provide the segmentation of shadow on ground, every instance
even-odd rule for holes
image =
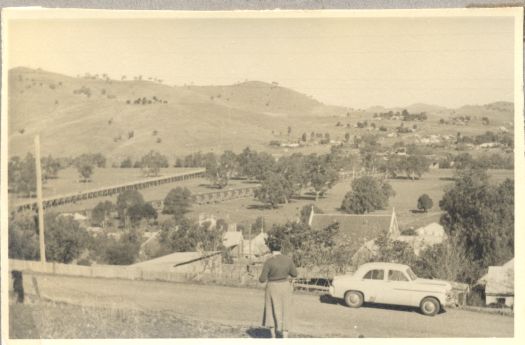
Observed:
[[[247,209],[266,210],[270,210],[273,208],[269,205],[260,205],[252,204],[247,206]]]
[[[406,306],[392,305],[385,304],[367,303],[365,302],[362,306],[362,308],[380,309],[387,310],[410,312],[420,313],[419,308]],[[325,294],[320,296],[320,303],[339,305],[349,308],[345,305],[344,301],[335,298],[329,295]],[[439,314],[447,312],[442,308]]]
[[[271,338],[271,334],[269,330],[269,329],[261,327],[251,327],[245,332],[252,338]]]

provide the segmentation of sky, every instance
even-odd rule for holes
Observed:
[[[359,108],[381,105],[389,107],[423,103],[454,107],[470,104],[484,104],[496,101],[513,101],[514,73],[513,17],[385,18],[355,18],[241,18],[85,19],[79,20],[63,19],[13,20],[9,23],[8,50],[8,67],[23,66],[42,69],[74,76],[87,73],[106,73],[117,79],[139,75],[163,79],[168,85],[225,85],[248,80],[275,82],[312,96],[324,103]]]

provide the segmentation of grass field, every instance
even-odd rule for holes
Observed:
[[[415,227],[439,220],[439,201],[443,196],[445,188],[453,182],[449,178],[453,176],[454,170],[440,169],[434,169],[424,175],[420,180],[394,179],[388,180],[397,194],[390,201],[388,209],[379,212],[390,213],[394,207],[401,227]],[[200,213],[208,213],[238,224],[252,224],[258,216],[264,217],[267,226],[288,221],[295,221],[302,207],[315,201],[313,195],[306,192],[298,199],[291,200],[291,202],[276,209],[270,209],[260,202],[250,198],[231,200],[216,204],[194,205],[190,215],[196,216]],[[77,177],[75,169],[68,169],[61,171],[60,178],[49,182],[46,188],[47,195],[52,195],[54,190],[62,193],[78,191],[82,187],[89,185],[89,189],[108,185],[143,179],[140,169],[109,169],[96,169],[92,184],[81,184],[75,181]],[[145,189],[140,191],[147,201],[163,199],[171,189],[180,186],[187,187],[194,193],[217,191],[209,185],[209,180],[203,178],[178,182]],[[339,208],[345,195],[351,188],[351,180],[343,180],[336,184],[325,196],[317,201],[316,205],[326,213],[340,213]],[[70,212],[91,209],[98,203],[105,200],[116,201],[117,195],[109,197],[98,198],[52,208],[58,212]],[[434,207],[426,214],[410,212],[416,207],[418,197],[424,193],[428,194],[434,202]],[[513,178],[513,170],[490,170],[492,182],[498,182],[508,177]],[[234,188],[254,185],[241,180],[231,180],[227,188]],[[182,169],[171,168],[162,170],[161,174],[176,173]]]
[[[396,196],[390,199],[388,210],[377,211],[377,213],[390,213],[394,206],[400,227],[420,226],[439,220],[439,201],[443,196],[445,188],[453,183],[450,179],[455,171],[444,169],[435,169],[424,175],[421,180],[390,179],[389,182],[396,192]],[[312,195],[304,194],[301,199],[292,200],[289,204],[283,205],[276,209],[269,209],[257,200],[249,199],[242,199],[227,201],[218,204],[194,205],[193,214],[197,214],[201,212],[211,213],[238,223],[253,223],[257,217],[263,216],[268,227],[275,223],[283,223],[288,220],[295,221],[302,207],[315,201]],[[315,204],[326,213],[340,213],[339,207],[345,195],[351,188],[351,180],[345,180],[338,183],[328,192],[324,198],[319,199]],[[410,212],[416,208],[418,197],[424,193],[428,194],[434,202],[434,206],[427,214]],[[493,182],[501,181],[505,178],[513,176],[513,170],[495,170],[490,172]]]
[[[92,181],[88,183],[82,183],[78,182],[78,174],[75,168],[67,168],[59,172],[59,178],[50,180],[44,185],[43,191],[44,197],[49,196],[72,193],[135,181],[147,179],[142,173],[140,169],[132,169],[102,168],[96,169],[92,177]],[[164,199],[168,192],[173,188],[180,186],[189,188],[194,194],[199,193],[211,192],[217,190],[210,186],[210,182],[203,178],[189,180],[166,184],[141,190],[140,192],[147,201]],[[54,208],[54,210],[62,212],[69,212],[90,209],[94,208],[100,201],[109,200],[115,202],[118,196],[114,196],[97,198],[69,204]],[[160,176],[195,170],[192,168],[168,168],[161,169]],[[232,180],[227,188],[234,188],[244,186],[253,186],[253,184],[246,184],[241,181]],[[26,198],[19,198],[13,195],[9,195],[11,203],[15,204],[21,202],[31,200]]]

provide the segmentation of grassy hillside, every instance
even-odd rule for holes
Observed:
[[[227,86],[169,86],[149,80],[112,80],[104,76],[70,77],[45,71],[20,67],[9,71],[9,155],[22,155],[33,150],[33,136],[40,132],[43,155],[63,156],[91,152],[101,152],[115,162],[130,156],[135,159],[152,149],[167,155],[169,159],[197,151],[210,151],[221,152],[226,149],[238,151],[247,146],[281,155],[284,150],[268,147],[270,140],[295,141],[304,133],[330,133],[331,139],[343,140],[345,134],[362,135],[370,129],[356,129],[356,122],[367,120],[387,127],[389,132],[394,132],[400,121],[379,121],[373,118],[374,113],[391,111],[398,112],[403,108],[386,108],[379,106],[361,110],[326,105],[308,96],[274,83],[249,81]],[[417,124],[419,135],[440,134],[454,135],[459,131],[466,135],[480,134],[487,130],[497,131],[499,126],[508,126],[513,120],[513,104],[505,101],[484,105],[472,105],[451,109],[435,105],[415,104],[405,107],[411,113],[427,112],[428,120]],[[468,115],[473,119],[469,125],[458,128],[455,124],[439,125],[439,120]],[[327,150],[326,146],[311,146],[300,149],[305,152]],[[487,116],[491,125],[482,125],[481,118]],[[401,138],[393,138],[389,141],[396,141]]]
[[[10,155],[23,154],[32,149],[32,138],[37,133],[41,134],[43,151],[55,155],[64,155],[100,151],[112,157],[139,156],[153,148],[171,156],[201,150],[239,149],[248,145],[255,147],[265,145],[273,138],[272,132],[285,132],[297,116],[321,116],[345,113],[343,108],[326,106],[310,97],[277,85],[258,82],[246,82],[230,86],[168,86],[146,80],[118,81],[100,78],[74,78],[39,70],[16,68],[9,72],[9,107]]]

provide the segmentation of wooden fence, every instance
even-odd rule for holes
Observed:
[[[163,176],[117,185],[75,193],[65,194],[44,198],[43,203],[44,208],[53,207],[85,200],[101,197],[109,196],[121,193],[128,190],[138,190],[157,186],[163,184],[187,180],[196,178],[200,178],[204,176],[205,169],[199,168],[191,171]],[[18,212],[25,210],[36,210],[37,206],[37,202],[34,200],[15,204],[14,207],[15,211]]]

